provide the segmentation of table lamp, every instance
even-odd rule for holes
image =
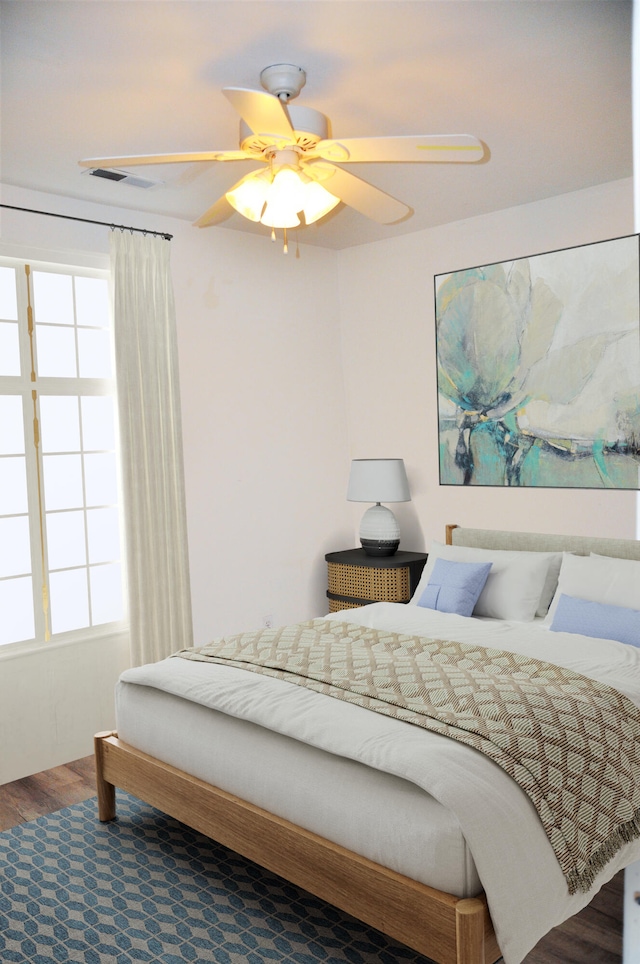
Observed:
[[[391,556],[397,551],[400,539],[400,529],[393,512],[381,503],[410,501],[410,492],[403,459],[357,459],[352,461],[348,486],[347,500],[352,501],[377,503],[365,511],[361,521],[359,533],[361,544],[366,554],[372,556]]]

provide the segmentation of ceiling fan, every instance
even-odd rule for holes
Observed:
[[[82,167],[111,169],[141,165],[225,161],[259,161],[261,166],[247,174],[209,208],[194,224],[201,227],[217,224],[231,215],[234,209],[246,217],[272,227],[285,229],[319,220],[341,201],[367,217],[384,224],[400,221],[413,212],[407,205],[345,169],[342,164],[365,163],[477,162],[483,158],[484,148],[478,139],[470,135],[383,136],[339,139],[330,138],[329,118],[315,109],[289,104],[306,83],[306,72],[300,67],[289,64],[278,64],[265,68],[260,75],[263,91],[225,86],[223,93],[241,117],[239,150],[215,151],[86,159],[79,162]]]

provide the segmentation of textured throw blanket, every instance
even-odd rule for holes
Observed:
[[[563,668],[525,656],[468,644],[377,630],[347,623],[318,619],[295,625],[226,637],[201,648],[182,651],[174,655],[187,659],[218,662],[279,678],[453,738],[479,750],[500,765],[526,792],[536,809],[571,892],[588,891],[597,874],[624,843],[640,836],[640,710],[616,689]]]

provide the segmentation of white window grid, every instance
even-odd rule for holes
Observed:
[[[73,397],[78,399],[94,396],[110,396],[114,402],[114,451],[119,454],[115,377],[103,378],[41,376],[37,374],[37,344],[35,327],[38,323],[37,311],[33,311],[34,329],[31,338],[26,320],[30,303],[33,310],[33,273],[40,272],[76,277],[100,278],[109,283],[109,272],[101,269],[0,257],[0,266],[15,268],[17,296],[20,375],[0,375],[0,395],[16,395],[22,398],[23,423],[27,469],[27,496],[30,527],[31,570],[33,589],[35,631],[33,638],[0,645],[0,653],[6,653],[29,644],[62,643],[82,638],[95,638],[123,630],[127,626],[124,549],[120,465],[117,457],[117,500],[120,558],[98,563],[89,562],[87,513],[94,509],[111,508],[114,503],[87,505],[86,493],[85,456],[89,450],[84,447],[83,420],[79,420],[81,465],[83,496],[82,505],[76,508],[83,514],[86,561],[84,566],[62,567],[55,572],[84,568],[88,578],[91,571],[105,565],[118,563],[120,567],[123,607],[122,618],[95,624],[91,610],[91,594],[87,586],[89,625],[60,632],[51,632],[50,587],[46,517],[66,510],[45,508],[42,437],[34,445],[34,414],[41,425],[40,398],[44,396]],[[78,332],[89,326],[78,325],[76,321],[74,284],[74,324],[68,326],[73,331],[78,358]],[[111,370],[115,372],[113,342],[111,337]],[[24,266],[29,265],[29,288]],[[55,455],[77,454],[56,450]],[[89,454],[97,454],[103,450],[91,449]],[[35,380],[32,374],[32,350]]]

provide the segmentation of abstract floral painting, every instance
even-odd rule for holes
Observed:
[[[635,235],[435,276],[440,483],[446,485],[525,486],[636,489],[640,487],[640,357],[639,236]]]

